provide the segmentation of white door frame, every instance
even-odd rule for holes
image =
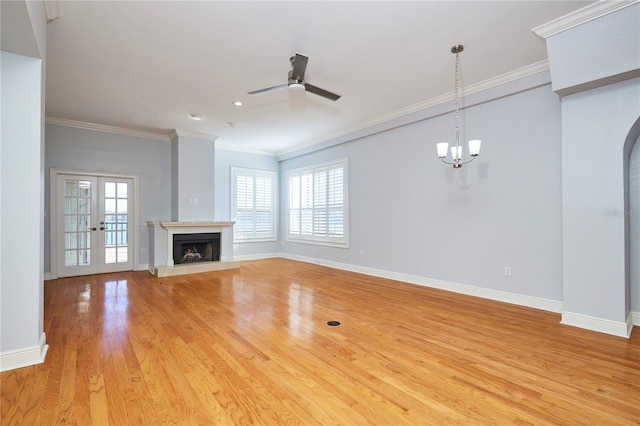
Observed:
[[[139,270],[139,175],[113,172],[50,168],[49,195],[49,215],[50,221],[49,225],[50,237],[50,279],[58,279],[58,256],[62,256],[64,253],[58,253],[58,239],[59,237],[57,227],[57,210],[56,206],[57,200],[57,181],[58,175],[72,175],[117,178],[125,178],[133,180],[133,204],[134,212],[132,220],[132,226],[133,230],[131,243],[132,255],[132,266],[133,270]]]

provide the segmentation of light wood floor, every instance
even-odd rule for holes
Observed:
[[[622,425],[640,424],[640,334],[637,329],[629,340],[560,325],[560,315],[281,259],[244,262],[241,269],[158,279],[145,272],[123,273],[53,280],[45,284],[45,330],[50,348],[45,364],[0,374],[2,424],[154,425],[177,424],[317,425],[486,424]],[[327,326],[329,320],[341,321],[340,327]]]

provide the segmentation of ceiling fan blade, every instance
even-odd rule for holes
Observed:
[[[307,83],[305,83],[305,90],[307,91],[334,101],[338,100],[341,96],[320,88]]]
[[[294,56],[293,67],[292,78],[299,81],[303,81],[306,68],[307,67],[308,57],[297,53],[295,57]]]
[[[273,91],[276,90],[288,87],[288,84],[281,84],[283,85],[279,85],[271,87],[248,92],[248,94],[252,94],[250,95],[256,94]]]

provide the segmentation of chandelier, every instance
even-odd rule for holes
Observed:
[[[479,154],[481,144],[481,140],[477,139],[468,141],[469,157],[471,158],[464,161],[462,159],[462,146],[460,145],[459,130],[459,53],[464,50],[464,45],[456,45],[451,48],[451,52],[456,55],[455,64],[455,81],[454,85],[455,89],[454,93],[455,117],[455,145],[451,147],[451,153],[452,161],[448,161],[447,158],[449,143],[446,142],[438,143],[437,148],[438,156],[444,163],[452,165],[455,168],[460,168],[464,164],[468,163],[474,160]]]

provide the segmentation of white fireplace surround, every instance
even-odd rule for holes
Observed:
[[[159,222],[148,222],[153,240],[151,246],[154,252],[149,254],[153,266],[149,269],[157,277],[186,274],[236,268],[240,266],[237,262],[233,261],[233,221],[157,221]],[[201,233],[220,233],[220,261],[204,262],[174,265],[173,252],[173,235],[178,234],[198,234]]]

